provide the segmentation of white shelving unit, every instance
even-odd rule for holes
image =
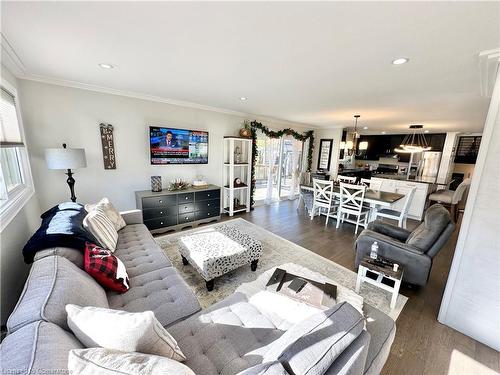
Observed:
[[[232,136],[224,137],[223,181],[224,185],[223,192],[224,192],[223,201],[224,212],[232,216],[236,213],[245,211],[250,213],[251,174],[252,152],[252,139]],[[241,158],[238,164],[235,160],[235,148],[239,146],[241,153]],[[245,186],[235,187],[234,182],[238,177]],[[239,200],[239,205],[235,207],[235,199]]]

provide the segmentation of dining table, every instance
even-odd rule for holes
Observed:
[[[369,204],[370,208],[369,222],[375,220],[377,210],[383,208],[387,208],[392,209],[395,203],[406,196],[403,194],[390,192],[371,189],[367,188],[365,193],[364,200],[365,203]],[[301,190],[310,192],[314,194],[314,188],[312,184],[301,184],[300,187]],[[333,189],[333,193],[335,197],[340,197],[340,185],[334,185]],[[305,203],[302,194],[299,194],[299,200],[298,205]],[[362,198],[356,198],[359,200]]]

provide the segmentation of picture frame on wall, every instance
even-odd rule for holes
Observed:
[[[333,139],[321,139],[320,141],[318,159],[318,164],[317,169],[320,170],[330,171],[331,158]]]

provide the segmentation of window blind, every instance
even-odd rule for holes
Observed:
[[[0,112],[0,147],[17,147],[24,146],[21,135],[16,109],[14,96],[2,87],[1,89]]]

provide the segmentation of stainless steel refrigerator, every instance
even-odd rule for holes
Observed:
[[[442,152],[432,151],[427,151],[422,153],[419,165],[418,175],[424,177],[437,177],[438,175],[442,154]]]

